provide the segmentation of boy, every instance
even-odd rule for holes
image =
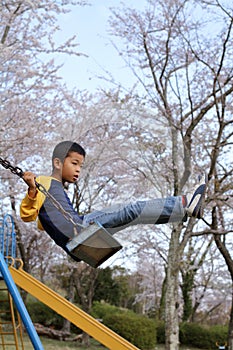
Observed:
[[[64,189],[64,182],[73,183],[78,180],[85,158],[85,151],[79,144],[69,141],[63,141],[57,145],[54,149],[52,157],[52,172],[51,176],[39,176],[38,178],[31,172],[24,172],[23,178],[28,186],[28,191],[20,206],[20,215],[23,221],[27,222],[36,220],[38,217],[38,228],[46,231],[55,242],[58,245],[66,251],[74,260],[79,261],[66,247],[67,242],[74,237],[74,225],[63,216],[50,200],[42,192],[38,191],[35,182],[42,184],[45,188],[60,204],[64,210],[70,214],[73,221],[77,224],[76,228],[78,232],[82,229],[77,225],[80,224],[86,226],[94,222],[98,222],[107,229],[110,235],[131,225],[144,224],[162,224],[170,222],[177,222],[186,220],[187,216],[201,218],[202,214],[202,201],[203,203],[206,187],[206,180],[204,176],[194,190],[192,194],[145,201],[142,200],[114,206],[82,216],[78,215],[73,208],[71,203]]]

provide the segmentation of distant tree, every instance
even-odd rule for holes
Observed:
[[[21,165],[22,169],[32,170],[36,173],[42,169],[42,163],[46,169],[46,161],[50,163],[50,155],[54,144],[53,140],[65,119],[69,109],[67,98],[69,93],[59,77],[59,71],[60,65],[56,61],[57,55],[81,55],[78,51],[75,37],[69,38],[62,43],[56,44],[54,37],[59,28],[57,23],[59,15],[69,12],[72,6],[79,6],[84,5],[86,1],[31,1],[7,0],[0,3],[0,83],[0,120],[1,124],[0,133],[0,143],[1,157],[10,160],[13,165]],[[1,181],[0,192],[2,201],[0,210],[11,212],[16,220],[18,216],[18,198],[22,197],[21,192],[25,190],[25,186],[17,177],[1,167],[0,172]],[[20,223],[17,227],[17,236],[20,255],[24,262],[25,269],[29,270],[28,263],[32,255],[29,253],[32,242],[36,243],[41,238],[34,230],[30,230],[30,240],[25,239],[23,231],[28,229]]]
[[[180,267],[182,279],[181,284],[181,288],[183,299],[183,310],[182,321],[185,322],[194,320],[195,314],[197,310],[201,300],[204,296],[208,285],[209,280],[212,275],[212,270],[210,271],[208,276],[204,282],[203,278],[200,282],[203,286],[201,298],[199,298],[198,302],[193,303],[193,293],[195,289],[196,282],[198,272],[203,266],[208,255],[211,246],[213,242],[213,237],[207,238],[201,242],[199,241],[194,242],[194,239],[190,239],[188,243],[187,249],[184,255],[183,261],[181,263]]]
[[[99,271],[97,279],[96,278],[95,288],[93,301],[104,301],[113,305],[119,305],[120,295],[121,294],[120,285],[113,278],[112,274],[112,270],[110,267],[106,267],[108,268],[100,269]]]
[[[167,130],[166,151],[167,157],[160,168],[161,182],[168,192],[175,195],[179,194],[187,189],[187,184],[191,185],[190,174],[207,171],[209,180],[213,179],[210,185],[208,203],[218,202],[220,207],[224,207],[225,226],[223,232],[230,232],[229,223],[228,208],[231,208],[231,197],[224,199],[232,188],[232,164],[229,160],[231,151],[232,129],[232,77],[232,3],[222,1],[176,1],[148,1],[144,11],[139,11],[128,8],[112,9],[112,17],[110,21],[111,34],[124,45],[119,48],[115,45],[117,51],[132,70],[138,84],[135,89],[135,97],[154,111],[155,120],[159,119]],[[190,220],[186,223],[181,223],[170,228],[170,241],[167,255],[165,309],[166,333],[166,349],[177,349],[179,345],[179,312],[180,308],[179,293],[179,268],[186,245],[190,237],[201,232],[206,234],[211,232],[196,224],[195,220]],[[221,192],[213,184],[218,182]]]
[[[120,290],[120,298],[119,303],[117,306],[125,308],[127,308],[136,312],[140,312],[140,304],[136,302],[136,295],[139,289],[138,284],[139,277],[137,272],[133,272],[123,267],[119,266],[115,266],[113,269],[113,277],[119,286]]]
[[[94,287],[96,283],[99,272],[100,271],[89,266],[85,263],[79,263],[76,267],[76,269],[72,271],[72,273],[74,284],[76,295],[75,301],[81,304],[82,308],[85,312],[90,313],[92,305],[94,298],[95,289]],[[82,343],[89,347],[90,344],[89,334],[84,333],[82,340]]]

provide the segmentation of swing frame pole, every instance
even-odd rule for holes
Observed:
[[[9,292],[11,295],[17,309],[19,313],[23,323],[33,345],[35,350],[42,350],[44,349],[42,344],[33,324],[19,292],[10,273],[7,265],[3,256],[1,252],[0,253],[0,271],[5,282]]]

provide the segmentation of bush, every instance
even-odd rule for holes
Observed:
[[[206,349],[216,349],[216,343],[217,341],[220,345],[225,343],[227,339],[227,334],[228,330],[226,326],[215,326],[209,327],[197,324],[191,323],[185,323],[180,326],[180,341],[182,345],[191,345],[194,347]]]
[[[105,325],[127,340],[132,343],[136,346],[145,350],[148,349],[154,348],[156,344],[156,325],[154,321],[143,316],[138,315],[133,312],[126,309],[116,307],[106,303],[94,302],[92,310],[92,315],[93,317],[101,319]]]
[[[110,328],[118,334],[136,346],[140,348],[145,350],[154,348],[156,344],[156,326],[154,321],[145,317],[136,315],[131,312],[123,312],[121,313],[117,313],[105,315],[103,320],[104,324]]]
[[[156,326],[157,342],[159,344],[165,344],[165,325],[164,321],[160,321],[156,322]]]
[[[92,308],[91,315],[96,318],[98,319],[102,319],[106,316],[105,315],[111,314],[122,313],[127,311],[125,309],[121,309],[115,306],[111,305],[107,303],[98,302],[94,302]]]
[[[5,321],[9,321],[11,318],[10,310],[10,306],[9,302],[8,295],[7,291],[2,291],[1,289],[0,294],[0,301],[1,299],[0,306],[0,318],[4,319]]]
[[[45,326],[49,326],[51,325],[59,329],[62,327],[63,323],[63,318],[54,311],[39,301],[35,300],[32,300],[28,301],[26,306],[31,318],[33,323],[39,323]]]
[[[224,345],[226,343],[228,330],[227,326],[213,326],[209,327],[193,323],[184,323],[180,325],[180,330],[179,334],[180,340],[181,345],[191,346],[196,347],[202,349],[217,349],[216,342],[220,345]],[[156,323],[157,343],[160,344],[165,344],[165,326],[164,322],[160,321]]]
[[[210,336],[213,337],[213,342],[215,346],[215,350],[216,348],[216,343],[217,341],[219,345],[225,345],[223,344],[227,343],[228,337],[228,326],[216,325],[210,328],[211,331]]]

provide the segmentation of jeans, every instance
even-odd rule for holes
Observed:
[[[186,217],[185,209],[182,204],[182,196],[173,197],[175,196],[161,199],[145,200],[134,201],[124,204],[114,205],[108,208],[94,211],[88,214],[83,216],[83,224],[87,225],[92,222],[100,223],[104,227],[105,227],[110,234],[113,234],[132,225],[145,224],[160,224],[184,221]]]

